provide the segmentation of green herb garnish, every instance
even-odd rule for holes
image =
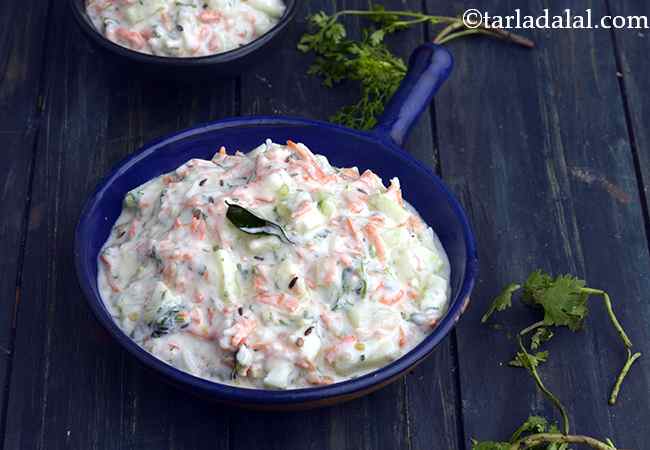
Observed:
[[[555,424],[550,424],[546,418],[538,416],[530,416],[513,434],[509,441],[498,442],[490,441],[484,441],[480,442],[472,440],[472,450],[568,450],[568,444],[580,444],[587,445],[598,450],[616,450],[616,448],[611,440],[607,439],[604,442],[588,436],[580,435],[572,435],[562,434]]]
[[[610,320],[622,340],[627,352],[627,360],[619,374],[608,402],[613,405],[616,401],[621,385],[635,360],[641,357],[640,353],[633,354],[631,350],[632,344],[613,311],[611,299],[605,291],[587,287],[585,281],[569,275],[561,275],[555,278],[541,271],[536,271],[531,274],[523,285],[510,284],[494,300],[481,321],[486,322],[494,312],[504,310],[512,306],[512,295],[523,288],[522,302],[542,310],[543,318],[520,331],[517,337],[519,349],[509,366],[524,368],[531,376],[542,393],[550,400],[560,413],[562,420],[562,432],[554,425],[548,425],[547,419],[532,415],[512,436],[509,442],[482,441],[472,440],[472,450],[567,450],[569,444],[583,444],[599,450],[615,450],[616,448],[610,439],[603,441],[587,436],[570,434],[569,415],[564,405],[544,384],[537,368],[549,358],[549,351],[530,352],[524,343],[524,338],[530,333],[534,331],[530,339],[530,349],[534,351],[550,340],[554,334],[550,327],[565,327],[575,332],[582,328],[589,311],[589,298],[593,295],[601,296],[604,300]]]
[[[253,235],[263,235],[276,236],[283,242],[289,244],[293,244],[284,229],[279,225],[273,222],[258,216],[252,212],[238,205],[225,202],[228,206],[226,216],[230,222],[242,232]]]
[[[432,26],[447,25],[437,36],[434,43],[445,44],[455,39],[472,35],[485,35],[507,40],[528,47],[535,46],[530,40],[503,30],[483,27],[467,28],[460,17],[436,16],[413,11],[386,11],[383,7],[376,5],[370,11],[342,10],[330,16],[322,11],[307,17],[313,31],[302,36],[297,48],[303,52],[313,52],[317,57],[309,69],[308,74],[321,76],[325,86],[330,87],[345,80],[360,82],[361,98],[357,103],[343,108],[331,118],[335,122],[357,129],[369,129],[376,125],[378,116],[383,112],[385,104],[395,92],[406,73],[407,67],[403,60],[392,53],[384,43],[385,35],[417,25],[427,24]],[[373,26],[362,30],[360,39],[356,40],[348,37],[345,26],[338,20],[344,16],[361,16],[373,22]]]
[[[138,209],[140,200],[144,194],[141,190],[135,190],[127,193],[125,196],[123,203],[123,207],[129,209]]]
[[[609,399],[610,404],[615,404],[621,384],[634,361],[640,357],[639,353],[631,353],[632,343],[615,315],[609,295],[603,290],[587,287],[585,281],[569,275],[561,275],[554,278],[539,270],[530,275],[523,286],[523,290],[522,301],[529,305],[541,308],[544,315],[542,319],[523,329],[519,334],[522,337],[535,330],[531,340],[531,350],[537,350],[543,342],[549,341],[554,334],[549,327],[566,327],[575,332],[582,328],[589,311],[589,299],[591,295],[599,296],[603,298],[610,321],[617,332],[627,352],[626,362],[618,377]],[[514,293],[522,288],[516,284],[511,284],[505,288],[501,294],[495,298],[487,313],[482,317],[482,322],[486,322],[495,311],[502,311],[512,306],[511,298]]]
[[[487,312],[483,316],[481,320],[482,323],[485,323],[494,312],[498,311],[502,311],[512,306],[512,294],[521,288],[521,285],[512,283],[505,288],[500,295],[495,298]]]
[[[176,305],[166,309],[159,309],[157,318],[152,322],[148,324],[152,330],[151,337],[157,338],[169,333],[177,329],[181,329],[186,328],[189,324],[189,313],[180,306]]]

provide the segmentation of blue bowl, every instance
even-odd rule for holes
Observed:
[[[253,117],[229,119],[194,127],[150,143],[120,163],[100,184],[84,208],[76,231],[75,244],[75,262],[81,286],[97,319],[121,345],[143,363],[163,375],[165,379],[202,397],[246,407],[273,409],[293,409],[315,407],[351,399],[368,393],[396,379],[422,361],[451,330],[467,305],[477,272],[477,260],[474,238],[466,216],[455,197],[437,176],[399,147],[413,122],[451,71],[452,59],[447,51],[431,44],[425,44],[417,49],[411,58],[409,72],[402,85],[387,107],[378,127],[367,133],[323,122],[290,117]],[[289,139],[307,144],[314,152],[326,155],[332,164],[340,167],[358,166],[361,170],[370,169],[384,179],[396,176],[400,178],[405,199],[415,206],[424,219],[437,233],[449,257],[451,268],[451,297],[448,311],[431,334],[403,357],[378,370],[351,380],[321,387],[281,391],[239,388],[202,379],[172,367],[141,348],[120,330],[104,306],[97,286],[98,254],[122,208],[122,200],[128,191],[152,178],[173,170],[191,158],[211,158],[217,148],[223,145],[230,150],[249,151],[268,138],[281,143]]]
[[[197,57],[167,57],[146,54],[129,49],[113,42],[108,39],[96,29],[86,12],[86,0],[68,0],[73,15],[81,29],[91,41],[113,58],[114,62],[126,62],[131,63],[130,69],[143,69],[141,74],[158,78],[184,82],[204,82],[206,78],[224,77],[237,75],[256,62],[269,58],[269,51],[282,44],[281,38],[286,31],[287,27],[294,18],[299,4],[298,0],[284,0],[286,7],[284,15],[279,19],[278,23],[267,32],[251,42],[236,49],[217,54]],[[138,73],[131,70],[131,75]]]

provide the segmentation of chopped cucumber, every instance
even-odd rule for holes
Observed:
[[[325,218],[321,212],[316,208],[312,208],[307,212],[303,214],[294,220],[294,225],[296,230],[300,233],[306,233],[315,229],[325,224],[326,222]]]
[[[140,1],[126,8],[124,13],[126,18],[131,24],[135,24],[144,20],[152,16],[162,10],[166,8],[166,4],[165,0],[140,0]]]
[[[249,248],[252,252],[257,253],[264,253],[279,248],[282,244],[279,238],[275,236],[265,236],[258,238],[254,239],[249,242]]]
[[[434,309],[439,310],[446,304],[448,296],[447,297],[448,282],[447,280],[435,274],[430,274],[428,277],[428,282],[422,293],[419,303],[422,310]]]
[[[286,183],[279,187],[276,193],[276,194],[279,199],[284,199],[288,196],[290,191],[289,187]]]
[[[424,247],[413,247],[409,248],[402,248],[394,251],[393,256],[398,276],[403,280],[410,280],[415,277],[419,277],[423,280],[431,274],[438,272],[442,266],[442,261],[439,255]]]
[[[398,311],[392,309],[373,302],[365,301],[357,303],[346,310],[347,314],[350,321],[355,328],[367,329],[371,328],[377,324],[382,324],[382,328],[389,329],[397,329],[401,320],[401,316]]]
[[[286,361],[274,361],[271,367],[263,381],[267,387],[279,389],[286,389],[289,384],[289,380],[292,370],[292,365]]]
[[[281,290],[289,290],[293,279],[296,277],[298,278],[294,283],[293,288],[299,283],[303,283],[302,278],[300,275],[299,267],[288,259],[284,259],[281,263],[277,265],[275,278]]]
[[[334,199],[330,197],[326,197],[318,201],[318,208],[325,217],[330,218],[335,214],[337,208]]]
[[[382,238],[387,247],[395,249],[406,246],[411,238],[409,232],[405,228],[401,227],[397,228],[388,229],[381,233]]]
[[[336,356],[333,364],[336,371],[339,375],[346,376],[361,369],[368,369],[382,366],[398,357],[400,353],[399,338],[398,334],[390,334],[375,340],[366,342],[360,342],[352,344],[338,352]]]
[[[295,183],[293,179],[284,171],[278,172],[273,172],[266,176],[263,181],[264,189],[268,192],[277,192],[285,186],[286,186],[286,195],[295,187]]]
[[[377,194],[371,195],[368,200],[370,206],[375,209],[382,212],[399,224],[404,223],[409,217],[411,214],[396,202],[386,193]]]
[[[283,15],[285,10],[285,6],[282,1],[278,0],[248,0],[248,4],[252,7],[275,18],[279,18]]]
[[[239,294],[239,286],[237,280],[237,268],[231,252],[225,249],[220,249],[216,251],[217,265],[221,283],[221,291],[224,303],[233,303]]]

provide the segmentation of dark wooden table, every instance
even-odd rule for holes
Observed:
[[[625,355],[601,305],[595,305],[585,331],[577,335],[562,332],[552,343],[552,361],[541,369],[548,386],[567,403],[575,430],[612,440],[625,449],[648,449],[650,418],[650,276],[648,194],[650,179],[650,30],[536,30],[528,33],[539,45],[530,51],[483,39],[451,44],[456,60],[455,72],[410,137],[407,149],[441,174],[465,205],[477,234],[482,271],[470,308],[455,330],[421,366],[401,380],[365,398],[331,408],[307,412],[274,414],[245,412],[196,400],[161,382],[118,347],[93,318],[82,297],[72,265],[73,230],[85,198],[110,167],[149,139],[201,122],[237,115],[280,113],[324,119],[356,94],[352,85],[329,91],[305,73],[309,58],[293,50],[309,12],[335,7],[368,7],[367,1],[305,1],[282,49],[236,79],[216,81],[196,87],[182,87],[133,76],[104,58],[81,34],[62,0],[5,0],[0,3],[0,134],[2,141],[0,193],[0,393],[4,449],[189,449],[470,449],[470,438],[504,438],[531,412],[552,415],[553,411],[524,372],[504,367],[515,346],[508,333],[478,324],[490,299],[508,282],[524,278],[534,268],[574,273],[611,292],[617,312],[637,349],[645,353],[622,388],[618,406],[610,407],[605,400]],[[610,14],[650,14],[650,3],[642,0],[484,1],[480,7],[498,15],[521,7],[524,13],[592,8],[594,17]],[[476,1],[390,0],[385,6],[458,14]],[[405,32],[392,42],[404,56],[432,33],[424,28]],[[531,321],[531,312],[513,312],[510,332]]]

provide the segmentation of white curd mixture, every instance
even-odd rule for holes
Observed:
[[[249,153],[228,155],[223,147],[211,160],[192,159],[174,171],[156,178],[127,193],[121,214],[99,256],[98,288],[115,321],[134,341],[160,359],[181,370],[217,382],[245,387],[288,389],[328,384],[353,378],[383,366],[405,354],[429,334],[448,307],[450,265],[437,237],[402,196],[398,179],[391,179],[388,189],[371,170],[360,174],[357,168],[334,168],[323,155],[315,155],[303,144],[278,145],[269,141]]]
[[[285,4],[280,0],[87,0],[86,9],[91,20],[97,29],[110,40],[125,47],[144,53],[172,57],[191,57],[211,55],[234,49],[253,41],[271,29],[284,14]]]

